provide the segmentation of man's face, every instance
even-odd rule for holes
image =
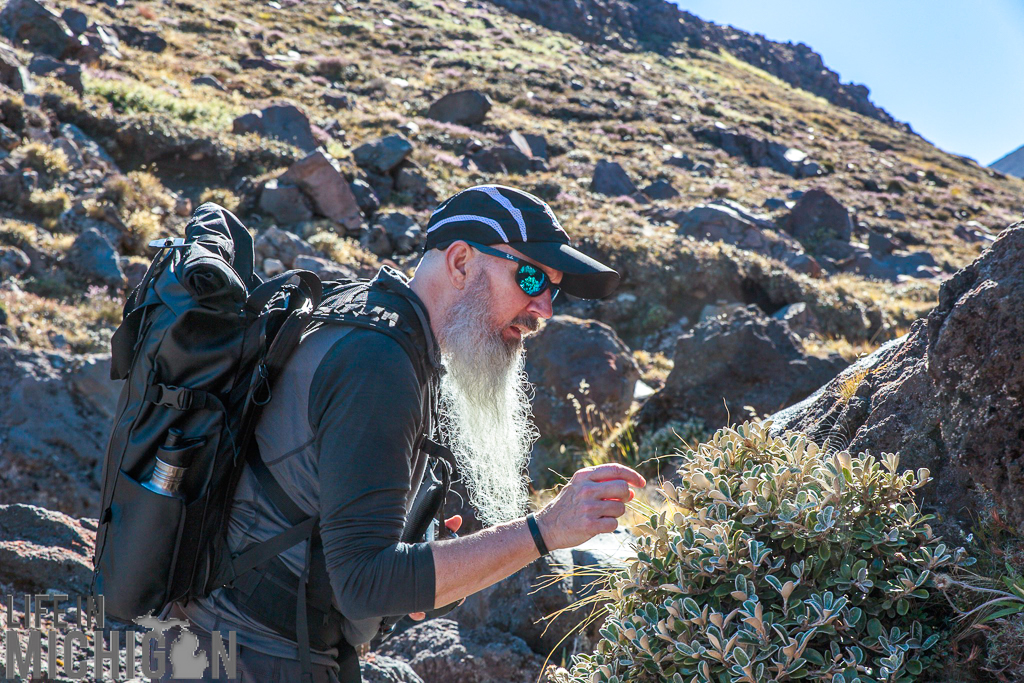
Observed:
[[[521,348],[523,338],[537,330],[541,319],[548,319],[553,315],[550,288],[535,297],[528,296],[515,281],[515,274],[518,267],[515,263],[477,252],[474,257],[480,260],[480,265],[490,274],[492,299],[491,303],[493,322],[501,338],[511,350]],[[552,283],[559,284],[563,276],[562,272],[541,264],[528,257],[509,246],[502,244],[496,244],[491,246],[531,263],[544,271]]]

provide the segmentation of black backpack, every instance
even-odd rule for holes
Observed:
[[[187,226],[185,239],[158,240],[151,245],[159,249],[144,279],[127,300],[123,320],[112,339],[111,378],[127,380],[122,388],[105,460],[100,521],[94,559],[93,591],[104,597],[105,612],[125,622],[193,595],[206,595],[213,562],[248,438],[260,407],[269,400],[272,379],[294,347],[320,301],[322,286],[316,275],[305,271],[288,271],[264,283],[253,272],[253,240],[239,220],[224,208],[208,202],[197,209]],[[171,475],[157,468],[159,455],[164,464],[185,465]]]
[[[112,339],[112,379],[125,379],[105,459],[101,514],[94,559],[93,592],[104,597],[106,613],[122,621],[163,610],[169,603],[207,596],[212,590],[227,586],[236,602],[249,595],[257,619],[298,643],[305,678],[309,676],[311,633],[317,649],[338,646],[358,677],[358,662],[340,635],[340,615],[328,607],[332,596],[318,537],[318,518],[304,515],[281,488],[260,457],[251,438],[263,406],[271,400],[274,381],[305,330],[316,324],[339,323],[378,330],[395,338],[408,352],[421,376],[425,371],[393,305],[396,296],[380,291],[370,295],[367,281],[328,282],[327,297],[319,278],[307,271],[291,270],[262,283],[253,270],[253,240],[234,214],[213,203],[200,205],[187,225],[185,239],[159,240],[150,245],[159,249],[146,275],[125,304],[123,321]],[[271,500],[293,526],[277,536],[233,556],[226,548],[226,525],[239,475],[249,465]],[[427,440],[431,462],[408,519],[403,542],[421,541],[442,507],[451,477],[450,452]],[[277,555],[308,538],[306,568],[298,579],[284,569]]]

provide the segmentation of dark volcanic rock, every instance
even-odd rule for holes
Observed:
[[[237,134],[252,133],[291,144],[307,152],[312,152],[318,145],[309,120],[305,113],[296,106],[288,104],[277,104],[243,115],[235,119],[232,130]]]
[[[71,8],[65,8],[61,14],[61,18],[64,20],[70,30],[76,35],[84,33],[88,28],[89,23],[87,15],[77,9]]]
[[[297,257],[301,255],[312,256],[316,253],[312,246],[293,233],[272,226],[258,236],[254,244],[257,267],[266,259],[277,259],[287,268],[292,268]]]
[[[243,69],[249,70],[256,69],[262,69],[268,71],[287,71],[286,67],[276,62],[260,57],[247,57],[239,60],[239,66]]]
[[[19,46],[25,43],[30,49],[58,58],[69,56],[80,48],[81,44],[60,16],[35,0],[9,0],[0,13],[0,33]]]
[[[532,158],[526,154],[518,147],[514,145],[505,145],[485,148],[468,156],[467,160],[481,172],[490,173],[526,174],[532,170]]]
[[[503,136],[499,142],[502,144],[510,144],[515,146],[526,155],[542,159],[547,159],[548,155],[548,145],[545,137],[537,134],[521,133],[514,131]]]
[[[28,68],[30,73],[39,76],[47,75],[55,78],[63,82],[80,94],[84,92],[84,86],[82,80],[82,65],[57,60],[47,56],[37,56],[31,60]]]
[[[376,218],[375,224],[379,226],[385,231],[393,251],[401,255],[413,253],[419,246],[423,239],[423,231],[413,218],[400,212],[390,212],[383,214],[379,214]]]
[[[631,405],[635,385],[640,373],[629,349],[608,325],[594,320],[585,320],[559,315],[550,319],[538,334],[527,338],[527,375],[535,386],[534,415],[542,436],[558,439],[581,439],[582,435],[575,408],[566,395],[573,394],[584,410],[589,405],[595,406],[598,412],[596,428],[602,419],[613,425],[623,420]],[[590,386],[585,395],[581,390],[581,381]]]
[[[401,134],[393,134],[372,142],[368,142],[356,148],[352,153],[353,159],[359,166],[381,174],[388,174],[406,159],[413,150],[413,144]]]
[[[66,265],[90,281],[95,283],[119,288],[124,286],[125,278],[119,262],[118,255],[113,245],[107,237],[95,228],[89,228],[76,238],[64,259]]]
[[[196,77],[192,79],[191,84],[198,86],[205,86],[215,88],[216,90],[225,91],[226,89],[221,81],[214,76],[208,74]]]
[[[795,336],[783,322],[768,317],[756,306],[751,305],[704,321],[677,339],[673,367],[664,388],[652,397],[643,408],[643,422],[661,424],[670,419],[694,416],[703,419],[710,429],[743,419],[743,407],[749,405],[761,414],[792,405],[809,395],[847,365],[837,354],[822,358],[805,355]]]
[[[22,250],[16,247],[8,247],[0,246],[0,282],[8,278],[17,277],[24,273],[31,265],[31,260]]]
[[[790,213],[779,222],[779,226],[812,250],[830,240],[849,241],[853,230],[853,221],[848,210],[838,201],[822,189],[812,189],[801,196]]]
[[[679,192],[673,187],[668,180],[660,179],[647,186],[642,190],[643,194],[652,199],[658,200],[671,199],[679,196]]]
[[[272,216],[280,223],[287,225],[309,220],[313,217],[313,213],[308,205],[307,200],[300,188],[294,185],[282,184],[276,179],[271,179],[265,183],[260,194],[259,208]]]
[[[611,196],[622,196],[631,195],[637,192],[637,188],[621,166],[617,163],[601,160],[596,164],[590,189],[595,192]]]
[[[1024,326],[1024,223],[1005,230],[997,241],[978,260],[941,285],[938,305],[926,318],[916,322],[906,337],[890,342],[839,376],[805,401],[773,416],[777,428],[800,430],[823,442],[847,447],[851,452],[900,452],[902,468],[927,467],[936,481],[923,490],[924,502],[947,519],[970,523],[981,508],[974,489],[977,483],[989,489],[1005,512],[1004,520],[1024,529],[1024,472],[1021,465],[1021,417],[1024,413],[1024,356],[1021,352]]]
[[[30,89],[32,85],[28,70],[21,62],[15,52],[4,45],[0,44],[0,84],[20,92]]]
[[[490,99],[482,92],[475,90],[465,90],[447,94],[432,104],[427,111],[426,117],[442,122],[460,124],[469,126],[482,123],[492,105]]]
[[[521,683],[527,680],[535,680],[540,672],[543,658],[533,653],[522,639],[491,628],[471,629],[463,628],[450,619],[435,619],[416,625],[404,632],[385,641],[379,649],[381,654],[408,662],[425,683]]]
[[[380,208],[380,201],[370,185],[366,181],[359,179],[355,179],[350,185],[351,190],[356,199],[359,209],[368,217],[372,217],[375,212]]]
[[[381,655],[373,651],[360,659],[361,676],[363,683],[423,683],[423,681],[407,663],[394,658]]]
[[[135,48],[154,53],[162,53],[167,47],[167,42],[159,33],[143,30],[129,24],[121,24],[113,27],[118,36],[125,44]]]
[[[0,505],[0,585],[6,584],[21,592],[41,593],[52,589],[71,596],[88,595],[92,574],[92,561],[96,524],[96,520],[78,520],[61,513],[29,505]]]

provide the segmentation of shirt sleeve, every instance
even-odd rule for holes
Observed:
[[[399,542],[406,518],[406,502],[412,486],[414,448],[420,433],[422,413],[421,387],[410,358],[397,342],[380,332],[357,329],[345,335],[327,353],[314,376],[310,390],[310,423],[314,431],[319,459],[321,532],[327,567],[337,607],[346,618],[355,621],[432,610],[435,596],[435,573],[432,553],[427,543],[407,544]]]

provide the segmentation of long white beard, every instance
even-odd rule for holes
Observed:
[[[526,468],[532,447],[539,435],[533,424],[528,382],[524,368],[525,356],[521,342],[510,347],[490,318],[491,287],[487,275],[480,270],[478,276],[465,289],[462,296],[449,310],[442,323],[440,343],[446,372],[441,381],[440,394],[441,429],[464,477],[471,501],[484,525],[489,526],[517,518],[525,512],[528,496]]]

